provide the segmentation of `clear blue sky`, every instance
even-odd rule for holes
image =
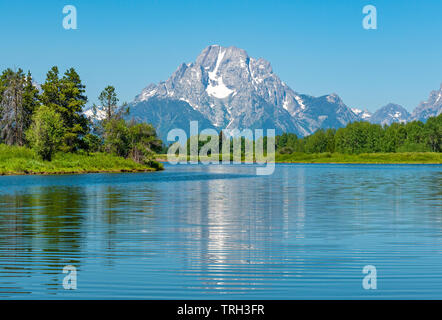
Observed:
[[[244,1],[240,0],[196,1],[179,0],[121,1],[28,1],[17,0],[0,2],[0,23],[1,31],[0,68],[17,67],[31,70],[37,82],[44,82],[46,71],[54,64],[63,69],[72,66],[76,68],[86,85],[90,103],[96,102],[100,90],[109,84],[115,85],[122,101],[131,101],[147,84],[166,80],[181,62],[191,62],[209,44],[232,45],[245,49],[253,57],[262,57],[271,62],[274,71],[294,90],[301,93],[320,95],[337,92],[348,106],[374,110],[390,102],[398,103],[411,110],[442,82],[442,0],[410,1],[389,0],[379,1],[338,1],[328,0]],[[376,5],[378,13],[378,30],[363,30],[362,25],[362,7],[368,4]],[[63,5],[74,4],[78,11],[78,30],[66,30],[62,29]]]

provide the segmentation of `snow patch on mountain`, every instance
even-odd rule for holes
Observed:
[[[295,98],[295,99],[297,102],[299,106],[303,111],[306,107],[303,101],[300,97],[296,95]]]
[[[369,120],[372,124],[373,123],[384,125],[389,125],[394,122],[402,123],[406,123],[410,119],[410,115],[406,109],[401,106],[396,104],[390,103],[376,111]]]
[[[106,114],[105,110],[103,110],[101,106],[97,106],[95,112],[94,112],[93,108],[90,108],[84,111],[84,115],[88,118],[92,120],[98,120],[100,121],[106,118]]]
[[[218,55],[216,63],[214,70],[208,73],[209,79],[209,83],[205,91],[211,96],[220,99],[226,98],[235,91],[227,88],[223,81],[223,76],[218,76],[218,72],[219,66],[223,59],[226,52],[225,50],[220,49]]]
[[[369,111],[365,110],[363,110],[356,108],[351,108],[351,110],[363,120],[368,120],[370,119],[372,115]]]

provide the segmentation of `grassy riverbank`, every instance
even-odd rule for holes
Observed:
[[[0,144],[0,175],[29,174],[57,174],[80,173],[109,172],[141,172],[162,170],[163,166],[159,163],[155,163],[151,166],[140,164],[130,159],[126,159],[105,153],[92,153],[88,155],[80,153],[56,153],[51,162],[42,160],[29,148]]]
[[[442,164],[442,153],[428,152],[412,152],[410,153],[375,153],[353,154],[327,153],[315,153],[313,154],[301,153],[281,154],[277,153],[275,158],[275,162],[280,163],[345,163],[366,164],[364,163],[373,164]],[[167,155],[157,155],[157,161],[167,161]],[[191,160],[189,156],[187,160]]]
[[[301,153],[285,154],[276,154],[276,162],[299,163],[362,163],[385,164],[442,164],[442,153],[426,152],[415,152],[411,153],[375,153],[353,154],[326,153],[312,154]]]

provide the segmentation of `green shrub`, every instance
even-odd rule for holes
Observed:
[[[161,140],[157,137],[156,132],[152,125],[141,123],[128,122],[123,119],[111,119],[104,124],[105,136],[104,146],[106,151],[125,158],[129,157],[139,163],[150,163],[155,153],[161,151],[162,145]]]
[[[293,148],[289,147],[284,147],[280,149],[279,152],[281,154],[290,154],[294,152]]]
[[[130,142],[129,129],[125,120],[123,119],[111,119],[104,124],[104,134],[105,140],[104,147],[107,152],[112,153],[125,158],[127,157],[130,151]]]
[[[42,105],[35,113],[33,117],[33,121],[29,129],[26,134],[26,136],[31,146],[37,154],[44,160],[51,161],[53,154],[60,148],[65,131],[61,115],[48,107]]]

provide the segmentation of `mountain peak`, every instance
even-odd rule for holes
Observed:
[[[339,104],[343,103],[342,99],[335,93],[332,93],[326,96],[327,101],[332,102],[330,103],[335,103]]]
[[[209,67],[218,61],[222,63],[224,59],[229,60],[242,60],[244,61],[250,59],[246,51],[242,49],[232,46],[228,47],[224,47],[219,45],[211,45],[202,50],[202,51],[198,56],[196,60],[195,64],[200,65],[204,67]]]
[[[408,121],[410,117],[410,115],[408,111],[400,105],[392,103],[390,103],[377,110],[370,118],[370,122],[379,124],[384,125],[389,125],[394,122],[404,123]]]
[[[432,90],[427,100],[420,103],[413,112],[411,116],[411,120],[416,120],[425,121],[429,117],[437,116],[442,113],[442,82],[439,89],[440,90]]]
[[[173,104],[177,110],[177,114],[183,113],[194,116],[198,115],[203,116],[213,127],[218,129],[273,128],[280,132],[293,132],[301,136],[310,134],[322,127],[341,127],[352,121],[356,121],[360,118],[348,108],[337,94],[316,98],[311,96],[298,94],[289,87],[273,72],[270,62],[262,58],[251,58],[245,50],[233,46],[227,47],[214,44],[204,48],[193,63],[182,63],[166,81],[146,87],[136,98],[131,107],[137,115],[151,113],[153,118],[158,119],[161,105],[167,106],[167,110],[171,110]],[[174,116],[169,114],[161,115],[173,122]],[[186,110],[181,110],[186,106]]]

